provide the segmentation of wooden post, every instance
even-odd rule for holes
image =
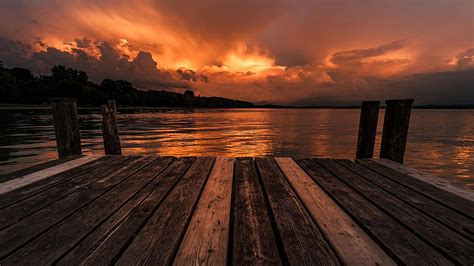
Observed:
[[[108,100],[107,105],[102,105],[102,117],[103,123],[102,127],[104,146],[106,156],[107,155],[121,155],[122,153],[121,148],[121,144],[118,131],[116,116],[116,105],[115,100]]]
[[[359,128],[358,137],[356,157],[357,159],[368,158],[372,158],[373,156],[377,128],[378,118],[380,103],[379,101],[363,101],[361,108]]]
[[[386,158],[396,162],[403,163],[410,118],[411,108],[414,99],[404,99],[402,100],[387,100],[386,105],[384,123],[381,147],[380,158]]]
[[[79,128],[76,100],[75,99],[57,98],[50,99],[54,123],[57,146],[59,158],[63,158],[75,155],[82,155],[81,148],[81,142]]]

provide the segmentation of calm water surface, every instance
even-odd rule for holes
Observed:
[[[355,109],[197,109],[191,110],[173,109],[140,112],[123,110],[118,115],[120,132],[124,154],[151,154],[181,156],[223,155],[228,156],[263,156],[267,155],[303,157],[326,157],[354,159],[356,146],[359,115],[359,110]],[[474,189],[474,110],[413,110],[406,152],[406,164]],[[56,158],[54,130],[52,124],[52,118],[49,110],[0,110],[0,175],[45,161]],[[80,110],[80,124],[84,154],[103,154],[101,131],[101,118],[98,111]],[[383,117],[383,110],[380,117],[376,148],[377,155],[380,146]]]

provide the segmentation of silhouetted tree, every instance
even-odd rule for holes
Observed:
[[[119,105],[165,106],[168,107],[253,107],[251,103],[215,97],[195,97],[194,93],[191,89],[185,90],[183,94],[174,92],[151,90],[145,91],[136,89],[131,82],[123,80],[118,80],[104,79],[100,85],[90,82],[85,72],[59,65],[52,68],[50,75],[35,76],[30,70],[22,68],[17,68],[9,69],[0,64],[0,102],[13,103],[46,103],[50,98],[57,97],[67,97],[76,98],[79,104],[97,106],[105,102],[106,99],[116,99]]]

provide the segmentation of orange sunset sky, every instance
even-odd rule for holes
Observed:
[[[460,0],[277,0],[204,0],[198,1],[172,0],[154,1],[150,0],[108,1],[90,0],[0,0],[0,58],[6,66],[26,67],[38,74],[48,73],[52,65],[61,64],[86,71],[93,81],[100,82],[105,78],[129,80],[140,89],[161,89],[177,91],[191,87],[199,95],[228,97],[257,102],[301,105],[316,104],[345,104],[357,102],[363,99],[382,99],[400,97],[415,97],[418,104],[474,103],[474,0]]]

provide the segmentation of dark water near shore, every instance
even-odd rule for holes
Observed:
[[[359,109],[197,109],[193,110],[175,109],[162,109],[143,112],[121,110],[119,116],[119,127],[124,154],[149,154],[183,156],[223,155],[228,156],[263,156],[268,155],[301,157],[326,157],[354,159],[357,138]],[[474,189],[474,110],[413,110],[406,155],[406,164]],[[48,160],[56,158],[55,141],[50,110],[0,110],[0,175]],[[84,154],[103,154],[101,131],[101,118],[98,111],[80,110],[80,124]],[[376,149],[376,155],[379,151],[383,119],[383,110],[380,115]]]

